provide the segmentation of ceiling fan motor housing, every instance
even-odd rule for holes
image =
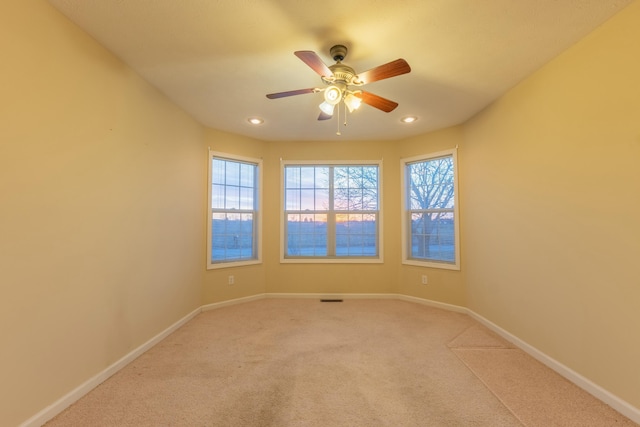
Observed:
[[[346,57],[347,49],[344,45],[335,45],[330,50],[330,54],[337,63],[327,67],[332,71],[333,75],[327,78],[323,77],[323,81],[327,84],[330,84],[338,82],[347,85],[357,84],[356,79],[355,80],[356,74],[353,68],[343,64],[340,62]]]
[[[329,68],[332,71],[333,75],[329,80],[332,82],[340,82],[349,85],[353,84],[354,77],[356,76],[355,71],[350,67],[340,63],[329,66]]]
[[[348,51],[345,45],[334,45],[330,50],[330,54],[333,59],[337,62],[343,61],[346,56]]]

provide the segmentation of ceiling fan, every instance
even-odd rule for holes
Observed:
[[[347,48],[343,45],[335,45],[329,51],[336,63],[328,67],[314,51],[297,51],[293,53],[318,74],[327,88],[310,88],[267,94],[267,98],[274,99],[310,93],[324,92],[324,100],[320,105],[320,114],[317,120],[327,120],[333,116],[334,108],[342,101],[351,113],[358,108],[362,102],[385,112],[392,112],[399,104],[369,92],[358,89],[362,85],[408,73],[412,70],[404,59],[399,59],[379,66],[359,74],[352,68],[342,63],[347,54]]]

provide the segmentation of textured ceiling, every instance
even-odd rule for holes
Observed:
[[[273,0],[49,0],[53,5],[200,122],[208,127],[265,140],[391,140],[424,133],[464,122],[520,81],[593,30],[633,0],[325,0],[321,1]],[[347,117],[349,125],[345,127],[336,119],[317,121],[322,93],[307,94],[272,100],[265,98],[266,93],[324,86],[319,76],[292,53],[298,50],[316,51],[328,66],[333,63],[328,51],[333,44],[344,44],[350,49],[344,63],[360,72],[402,57],[412,68],[411,73],[368,84],[363,89],[400,103],[390,114],[365,105]],[[264,125],[252,126],[246,120],[253,115],[264,118]],[[419,119],[411,125],[402,124],[399,118],[413,114]]]

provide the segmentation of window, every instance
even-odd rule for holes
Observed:
[[[403,228],[403,263],[425,266],[459,270],[459,239],[457,191],[457,158],[455,149],[431,155],[402,160],[403,178],[402,182],[403,208],[402,224]]]
[[[256,263],[260,262],[259,237],[260,226],[259,189],[261,181],[261,161],[212,152],[210,152],[209,174],[210,178],[209,204],[210,210],[208,225],[208,268],[216,268]]]
[[[283,207],[282,262],[381,262],[381,225],[380,198],[381,194],[379,182],[381,166],[379,162],[359,162],[347,164],[338,163],[326,164],[284,162],[283,167],[283,183],[284,193]]]

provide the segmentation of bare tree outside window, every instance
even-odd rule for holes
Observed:
[[[334,183],[335,205],[335,210],[354,211],[375,211],[378,207],[378,168],[374,166],[347,166],[334,168]]]
[[[284,258],[360,258],[379,259],[379,164],[303,164],[291,164],[284,167],[285,215],[285,239]]]
[[[444,262],[455,262],[455,228],[454,205],[455,201],[454,164],[452,155],[421,161],[406,164],[407,200],[407,212],[410,229],[409,258],[420,259]]]

